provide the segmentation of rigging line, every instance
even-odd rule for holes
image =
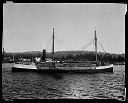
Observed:
[[[92,43],[93,43],[94,40],[92,41],[82,49],[82,50],[75,54],[78,54],[86,48]]]
[[[56,37],[55,35],[55,37],[66,49],[66,45],[65,45],[58,39]],[[68,46],[67,44],[67,46],[73,50],[73,48]],[[63,39],[60,40],[64,41]]]
[[[46,45],[46,50],[48,48],[50,41],[52,37],[53,36],[51,36],[47,44]]]
[[[60,36],[56,34],[55,36],[63,41],[63,40]]]
[[[59,40],[55,37],[56,40],[62,45],[64,46],[62,47],[66,47],[60,42],[60,40]],[[66,48],[66,49],[67,49],[68,48]]]
[[[93,40],[88,43],[89,44],[83,45],[85,46],[81,49],[83,50],[95,40],[93,38]]]
[[[83,47],[84,49],[85,44],[79,49],[78,50],[78,51],[82,49]],[[92,41],[91,39],[89,42]]]
[[[105,53],[106,53],[106,52],[101,44],[99,43]]]
[[[87,45],[87,46],[77,53],[75,54],[79,54],[81,52],[91,44],[94,40],[92,42]]]
[[[84,48],[86,44],[84,45],[79,49],[78,50],[78,51]],[[90,42],[95,38],[93,38],[88,42]]]
[[[94,40],[96,38],[92,38],[88,43],[88,44]],[[86,44],[81,48],[81,49],[85,47]]]
[[[58,47],[60,47],[61,49],[61,47],[65,49],[64,44],[63,47],[60,41],[57,41],[59,40],[55,38],[55,39],[58,43],[59,44]]]
[[[92,43],[93,43],[94,40],[91,41],[91,42],[82,49],[83,50],[87,47]]]
[[[65,42],[64,44],[69,44],[63,40],[63,39],[59,36],[58,35],[56,36],[57,38],[61,39],[59,40],[60,41],[60,40],[62,41]],[[67,46],[73,50],[73,48],[70,46],[69,45],[65,45],[65,47]],[[58,37],[57,36],[58,36]]]

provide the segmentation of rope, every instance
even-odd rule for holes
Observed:
[[[89,46],[94,40],[91,42],[82,49],[83,50]]]
[[[59,41],[61,40],[58,40],[55,36],[54,38],[62,45],[64,46],[62,47],[66,47]]]
[[[55,35],[55,38],[60,44],[64,46],[64,48],[66,48],[67,49],[65,45],[58,39],[57,39]],[[70,48],[73,50],[74,49],[68,46]],[[62,41],[64,40],[62,39],[61,39]],[[66,42],[66,44],[67,44],[67,43]]]
[[[85,46],[82,50],[75,54],[78,54],[86,48],[92,43],[94,43],[92,42],[96,39],[93,39],[90,43]]]
[[[61,44],[63,44],[62,42],[64,42],[64,40],[60,36],[56,35],[55,37],[56,37],[56,40],[57,38],[60,38],[58,39],[61,42]],[[72,49],[73,50],[73,48],[71,46],[68,45],[62,45],[66,47],[66,46]],[[66,41],[64,44],[68,44]],[[61,42],[61,41],[63,41]]]
[[[84,48],[86,46],[84,45],[79,49],[78,50],[78,51]],[[93,38],[88,42],[90,42],[95,39]]]
[[[53,36],[51,36],[47,44],[46,45],[46,49],[48,49],[49,44],[52,37]]]
[[[106,52],[101,44],[99,43],[105,53],[106,53]]]

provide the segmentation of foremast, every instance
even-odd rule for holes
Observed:
[[[96,30],[95,31],[95,49],[96,61],[96,66],[97,64],[97,41]]]
[[[52,37],[53,37],[52,50],[52,60],[53,68],[55,68],[54,57],[54,36],[55,38],[54,33],[54,27],[53,29],[53,33]]]

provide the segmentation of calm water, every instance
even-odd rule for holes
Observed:
[[[30,72],[22,73],[12,73],[11,70],[12,64],[2,64],[2,93],[3,99],[28,99],[32,98],[33,99],[58,99],[62,98],[81,99],[111,99],[124,100],[125,96],[125,65],[120,65],[114,66],[114,73],[110,73],[90,74],[54,74],[34,73],[28,73]]]

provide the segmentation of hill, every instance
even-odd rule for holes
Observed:
[[[55,59],[58,60],[65,60],[80,61],[95,61],[95,53],[92,51],[58,51],[56,52],[55,53]],[[20,58],[27,58],[31,59],[33,57],[41,57],[43,56],[43,52],[39,51],[29,51],[27,52],[8,53],[4,53],[4,57],[8,58],[9,56],[12,60],[14,55],[16,60]],[[117,54],[105,53],[99,52],[98,55],[98,60],[100,61],[115,62],[125,62],[125,54]],[[51,57],[51,53],[46,52],[48,53],[46,53],[46,58],[50,58]]]

